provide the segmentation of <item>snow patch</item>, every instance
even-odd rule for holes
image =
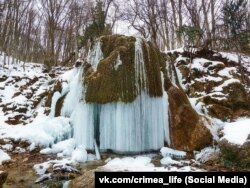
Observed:
[[[217,148],[212,147],[208,147],[203,149],[195,155],[195,160],[200,161],[198,162],[204,163],[208,161],[211,156],[219,152],[219,149]]]
[[[195,81],[202,82],[202,83],[206,83],[210,81],[219,82],[223,80],[221,77],[207,76],[200,78],[196,78]]]
[[[5,152],[4,151],[0,149],[0,164],[1,166],[3,162],[11,160],[10,156]]]
[[[224,136],[220,140],[225,139],[229,142],[233,144],[242,145],[248,140],[250,140],[249,136],[250,134],[250,119],[239,119],[238,121],[230,123],[225,123],[225,126],[222,132],[224,133]]]
[[[64,156],[71,156],[76,144],[74,139],[67,139],[69,140],[65,140],[57,143],[51,146],[53,147],[49,148],[46,148],[41,150],[40,153],[43,154],[52,154],[61,153],[63,157]]]
[[[222,84],[214,88],[215,93],[216,92],[220,92],[223,91],[223,88],[229,86],[231,84],[236,83],[240,83],[240,80],[236,79],[232,79],[234,78],[227,80]]]
[[[157,171],[162,172],[175,171],[173,172],[179,171],[183,172],[184,171],[202,171],[201,169],[195,168],[188,166],[186,166],[178,168],[174,166],[162,167],[155,167],[151,162],[151,157],[139,156],[134,158],[133,157],[117,158],[110,160],[109,160],[107,164],[103,166],[104,168],[110,171],[136,171],[153,172]],[[162,161],[163,162],[167,162],[167,159],[167,158]],[[174,159],[172,162],[173,165],[174,161]],[[168,161],[169,163],[170,161],[170,160]]]
[[[68,118],[61,117],[57,117],[57,118],[48,119],[42,122],[36,123],[32,123],[25,126],[18,125],[14,126],[3,126],[1,130],[3,139],[4,138],[12,138],[16,140],[20,139],[22,140],[26,140],[31,143],[35,143],[35,145],[38,145],[47,147],[59,141],[69,138],[71,134],[72,129]]]
[[[227,67],[223,69],[218,72],[218,76],[219,75],[223,77],[233,78],[232,74],[236,73],[237,71],[235,67]]]
[[[88,157],[87,152],[83,146],[79,146],[72,152],[72,156],[71,160],[73,164],[81,163],[86,162]]]
[[[176,165],[180,164],[180,162],[172,159],[171,157],[167,156],[162,159],[160,160],[162,161],[160,161],[162,165],[166,165],[167,166],[172,165]]]

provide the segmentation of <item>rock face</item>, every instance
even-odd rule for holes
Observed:
[[[249,89],[250,85],[249,78],[250,73],[248,67],[242,63],[242,65],[223,57],[218,53],[211,51],[199,50],[194,53],[186,53],[188,52],[180,53],[170,54],[174,62],[174,66],[178,72],[182,75],[183,80],[179,80],[185,87],[184,89],[188,96],[194,98],[198,98],[198,101],[202,103],[204,107],[203,111],[207,111],[210,116],[220,119],[224,121],[230,119],[235,119],[241,116],[250,116]],[[190,63],[190,57],[192,57],[192,63]]]
[[[182,90],[173,86],[168,89],[169,102],[170,124],[171,142],[171,146],[177,149],[181,150],[190,151],[197,150],[201,149],[206,146],[211,145],[212,141],[212,136],[210,132],[204,125],[204,123],[201,118],[197,113],[192,107],[185,94]]]
[[[85,100],[88,102],[93,102],[101,104],[118,101],[127,102],[132,102],[143,90],[152,97],[159,97],[163,95],[160,70],[162,65],[164,62],[162,57],[158,49],[153,47],[152,43],[137,39],[133,37],[129,37],[118,35],[102,36],[93,47],[89,54],[88,63],[86,63],[84,67],[85,73],[85,83],[86,89]]]
[[[0,171],[0,188],[2,188],[2,187],[6,180],[8,176],[8,173],[3,171]]]

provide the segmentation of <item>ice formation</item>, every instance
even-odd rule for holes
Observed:
[[[101,42],[99,39],[95,44],[93,48],[91,48],[93,49],[89,51],[87,60],[89,64],[90,63],[94,69],[95,71],[97,68],[98,64],[101,59],[103,59],[103,54],[101,48]]]
[[[132,103],[116,102],[102,104],[86,103],[80,93],[84,93],[84,88],[80,81],[82,78],[82,72],[78,68],[78,72],[76,75],[73,70],[71,74],[75,74],[69,84],[69,92],[65,99],[62,111],[62,115],[69,116],[74,129],[73,133],[77,145],[83,145],[86,149],[95,150],[95,142],[99,147],[101,151],[112,150],[119,153],[137,153],[146,151],[157,150],[164,146],[164,140],[170,144],[168,125],[168,97],[165,91],[162,97],[149,97],[147,90],[147,81],[143,56],[143,52],[141,46],[141,39],[137,39],[135,46],[135,83],[138,96]],[[101,45],[100,40],[89,53],[88,61],[95,70],[99,62],[102,58]],[[118,65],[122,65],[120,58]]]
[[[181,158],[185,158],[186,156],[186,152],[172,149],[173,148],[163,147],[160,151],[162,156],[165,157],[170,157]]]

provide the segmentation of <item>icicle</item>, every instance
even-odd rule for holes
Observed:
[[[96,159],[98,160],[102,159],[101,158],[98,147],[96,141],[96,139],[94,143],[95,147]]]
[[[101,59],[102,61],[103,57],[103,54],[101,48],[101,42],[99,39],[95,44],[93,48],[91,49],[90,50],[88,54],[87,61],[88,63],[92,65],[92,68],[96,71],[98,65]]]
[[[168,144],[169,145],[171,144],[170,140],[169,119],[169,115],[168,110],[169,112],[169,106],[168,95],[164,88],[164,76],[162,72],[161,72],[162,88],[164,101],[163,102],[163,110],[165,114],[165,116],[163,113],[164,123],[165,121],[164,125],[165,123],[164,130],[164,137],[165,135],[164,139]]]
[[[147,87],[146,76],[145,65],[143,56],[142,45],[142,39],[138,38],[136,38],[135,47],[135,61],[134,59],[135,67],[135,83],[137,91],[137,94],[140,94],[142,90],[143,91],[147,92]]]
[[[107,149],[111,149],[119,153],[136,153],[140,152],[153,150],[157,150],[164,146],[164,139],[165,137],[164,132],[167,121],[166,117],[167,115],[167,111],[166,104],[167,98],[163,97],[153,98],[149,97],[147,94],[143,93],[133,102],[128,104],[120,102],[107,104],[101,106],[100,115],[100,148],[102,152]]]

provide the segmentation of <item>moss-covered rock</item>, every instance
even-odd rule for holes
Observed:
[[[219,144],[221,152],[221,158],[223,165],[227,166],[227,167],[246,168],[250,168],[250,142],[246,142],[242,145],[241,146],[229,143],[227,140],[223,139],[223,140],[219,142]]]
[[[173,86],[168,90],[169,101],[170,121],[171,145],[175,148],[181,150],[190,151],[197,150],[201,149],[206,146],[211,145],[212,141],[212,136],[209,130],[205,127],[203,122],[201,118],[192,107],[188,99],[183,91]]]
[[[162,96],[161,68],[164,66],[164,59],[159,50],[150,43],[143,40],[141,45],[143,53],[143,57],[145,69],[145,80],[136,80],[135,59],[135,46],[136,38],[119,35],[111,35],[109,36],[104,36],[99,39],[101,43],[101,47],[103,55],[103,59],[98,64],[96,71],[92,70],[88,63],[85,64],[84,69],[86,93],[85,94],[85,100],[88,102],[100,103],[101,104],[118,101],[127,102],[133,102],[142,89],[146,88],[148,94],[153,97]],[[140,90],[138,93],[138,86]]]

